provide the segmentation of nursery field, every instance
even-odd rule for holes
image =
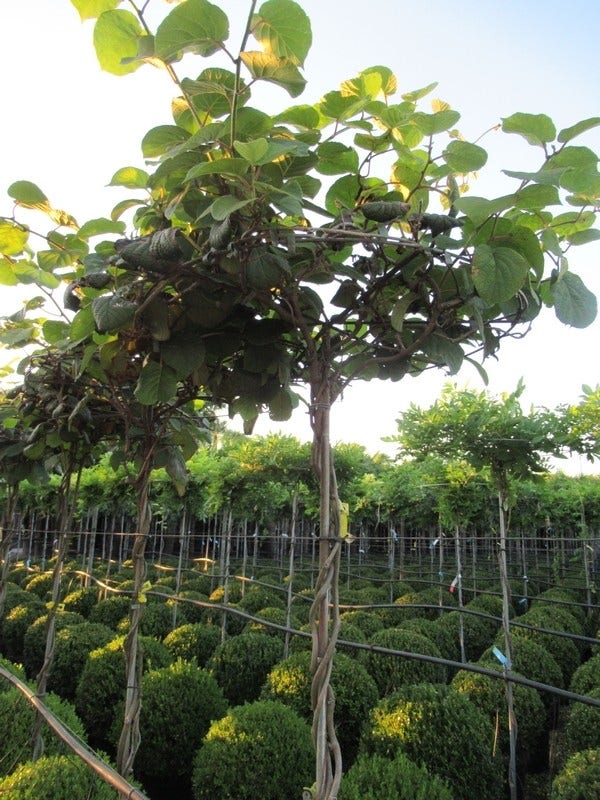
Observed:
[[[26,559],[10,562],[0,633],[1,672],[0,695],[0,796],[10,798],[117,798],[120,794],[80,759],[88,748],[115,763],[126,691],[124,649],[132,602],[143,606],[140,627],[142,701],[132,797],[160,800],[172,797],[288,800],[310,795],[314,758],[311,730],[311,642],[309,617],[318,571],[311,528],[279,526],[270,536],[224,514],[192,538],[155,529],[143,596],[132,597],[131,534],[81,531],[71,539],[71,554],[61,570],[54,653],[42,705],[75,735],[75,753],[45,721],[42,725],[43,756],[32,762],[32,736],[37,716],[25,688],[32,694],[45,657],[47,622],[55,575],[50,529],[42,528],[20,542],[20,548],[34,547]],[[456,573],[457,541],[430,530],[400,537],[395,529],[383,536],[358,536],[345,546],[338,582],[339,636],[331,677],[335,701],[334,719],[344,765],[339,800],[428,797],[442,800],[499,799],[508,797],[509,727],[505,691],[508,678],[513,689],[518,790],[524,800],[597,798],[600,775],[600,611],[595,590],[598,577],[591,536],[584,546],[579,536],[514,537],[508,551],[512,664],[507,664],[501,623],[502,602],[493,535],[465,537],[461,544],[462,573]],[[105,558],[111,538],[113,559]]]

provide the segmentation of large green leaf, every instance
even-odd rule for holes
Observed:
[[[547,206],[560,205],[560,199],[557,188],[553,185],[535,184],[524,187],[515,194],[515,204],[518,208],[530,210],[531,209],[540,209]]]
[[[145,34],[138,19],[133,13],[126,10],[116,9],[103,12],[94,26],[94,45],[101,68],[112,74],[123,75],[133,72],[140,67],[143,61],[131,61],[124,63],[123,59],[134,59],[138,53],[138,40]]]
[[[134,393],[137,400],[142,404],[151,406],[160,403],[168,402],[175,397],[177,386],[177,377],[175,372],[169,367],[156,361],[148,361],[143,367],[138,380]]]
[[[566,143],[570,141],[574,138],[590,129],[600,126],[600,117],[592,117],[578,122],[572,126],[561,130],[558,135],[558,141],[562,143]]]
[[[444,132],[450,129],[457,123],[460,118],[460,113],[452,109],[444,109],[431,114],[427,114],[423,112],[417,112],[412,116],[412,121],[424,135],[429,136]]]
[[[489,200],[485,198],[473,196],[460,198],[455,204],[456,208],[461,211],[472,220],[475,225],[479,225],[487,219],[492,216],[510,208],[514,205],[514,195],[507,195],[493,200]]]
[[[455,140],[449,143],[443,154],[447,164],[453,172],[462,173],[466,173],[479,170],[484,166],[487,161],[488,156],[486,151],[478,145],[467,142]]]
[[[293,97],[299,96],[304,90],[306,82],[295,63],[288,59],[278,57],[272,54],[254,51],[248,51],[240,53],[241,59],[254,78],[274,83],[282,87]]]
[[[136,304],[123,298],[118,295],[103,295],[96,298],[92,301],[92,309],[96,325],[99,332],[114,332],[126,326],[132,321],[137,309]]]
[[[124,222],[116,221],[104,218],[99,218],[90,220],[83,224],[77,234],[82,238],[89,238],[95,236],[109,234],[124,234],[126,226]]]
[[[8,195],[14,199],[18,203],[23,206],[32,208],[49,206],[48,198],[37,185],[29,181],[23,180],[14,182],[10,185],[7,191]]]
[[[325,142],[317,148],[318,161],[316,168],[319,173],[326,175],[334,175],[348,173],[356,174],[358,171],[358,153],[352,148],[347,146],[340,142]]]
[[[239,84],[234,73],[228,70],[216,68],[208,68],[201,73],[196,80],[183,80],[182,85],[187,95],[191,97],[194,107],[204,114],[208,114],[211,118],[216,119],[230,113],[233,106],[234,98],[237,97],[237,109],[241,108],[250,98],[250,91],[241,78]]]
[[[229,22],[227,16],[219,7],[205,0],[186,0],[170,12],[157,29],[155,40],[156,55],[167,61],[178,60],[184,52],[191,52],[206,56],[213,54],[222,47],[229,34]]]
[[[346,175],[339,179],[332,185],[327,193],[325,201],[326,208],[332,215],[337,216],[345,209],[354,209],[361,190],[361,184],[357,175]]]
[[[294,399],[290,391],[285,388],[281,388],[269,402],[269,416],[272,421],[286,421],[291,417],[294,407]]]
[[[15,256],[22,253],[28,239],[28,229],[13,223],[7,220],[0,220],[0,254],[7,256]]]
[[[160,350],[162,359],[168,366],[172,368],[179,377],[183,378],[188,376],[204,364],[205,360],[205,349],[204,342],[201,336],[187,332],[184,334],[180,334],[172,336],[169,341],[162,344]]]
[[[280,58],[284,58],[297,65],[303,64],[312,42],[312,36],[310,20],[300,5],[292,0],[267,0],[253,17],[252,22],[252,34],[262,46],[265,52]]]
[[[120,2],[120,0],[71,0],[72,4],[77,10],[80,16],[81,20],[97,18],[104,12],[115,8]]]
[[[165,469],[171,480],[179,496],[182,497],[185,493],[189,480],[189,474],[184,457],[180,448],[171,446],[167,448]]]
[[[243,158],[221,158],[211,161],[204,161],[196,165],[189,170],[185,178],[186,182],[196,179],[204,175],[229,175],[240,176],[248,172],[249,166],[248,161]]]
[[[464,358],[464,354],[461,347],[458,343],[444,337],[435,335],[427,339],[423,347],[424,353],[435,363],[444,365],[448,368],[449,374],[453,375],[460,371]]]
[[[150,129],[145,135],[142,141],[142,152],[145,158],[156,158],[162,156],[167,153],[172,149],[184,143],[190,138],[190,134],[181,127],[174,125],[162,125]]]
[[[550,289],[554,302],[556,316],[564,324],[578,328],[584,328],[588,326],[595,320],[597,313],[597,298],[585,286],[580,278],[569,271],[564,271]]]
[[[553,141],[556,136],[556,129],[552,120],[546,114],[533,114],[518,112],[508,117],[502,119],[502,131],[509,133],[513,133],[523,136],[531,145],[543,146],[547,143]]]
[[[523,285],[527,277],[529,267],[528,263],[522,255],[515,250],[507,247],[499,247],[493,248],[488,245],[481,245],[474,250],[472,270],[473,282],[481,298],[489,304],[495,304],[505,302],[515,295]]]
[[[210,213],[215,220],[219,221],[223,221],[235,211],[241,209],[254,201],[251,199],[243,199],[241,200],[233,196],[228,195],[217,198],[210,207]]]
[[[251,252],[250,256],[246,269],[246,277],[249,287],[256,289],[269,289],[275,287],[281,287],[286,281],[289,275],[290,270],[289,265],[282,255],[276,252],[262,248],[254,248]]]

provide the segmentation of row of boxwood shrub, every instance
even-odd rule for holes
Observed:
[[[144,703],[149,715],[143,722],[143,738],[155,749],[145,752],[143,744],[136,762],[136,773],[150,783],[176,778],[184,784],[191,779],[190,764],[211,724],[197,725],[192,736],[178,729],[184,692],[176,688],[182,677],[200,696],[216,696],[214,718],[242,704],[271,703],[288,706],[301,719],[310,722],[309,639],[293,637],[291,658],[282,661],[282,635],[263,625],[239,620],[227,626],[229,637],[221,643],[221,611],[178,604],[177,617],[183,624],[172,631],[173,601],[152,597],[145,611],[151,627],[142,641],[145,661]],[[74,589],[68,593],[58,617],[57,658],[53,688],[65,699],[73,699],[93,743],[111,747],[119,730],[119,702],[123,689],[122,634],[126,629],[129,598],[113,596],[100,600],[96,589]],[[435,687],[433,691],[462,696],[494,732],[496,718],[504,713],[503,682],[461,671],[457,675],[438,664],[346,648],[337,654],[331,681],[337,698],[337,722],[347,767],[359,756],[362,770],[368,759],[382,754],[369,743],[367,731],[376,708],[415,685]],[[394,607],[344,612],[342,638],[456,660],[460,617],[457,611],[441,614],[437,608],[409,609],[411,587],[404,585]],[[526,628],[515,628],[515,668],[531,678],[555,685],[584,685],[588,694],[599,688],[589,652],[572,642]],[[13,585],[9,592],[8,612],[0,630],[3,651],[10,656],[21,650],[29,677],[33,677],[43,655],[45,603],[41,595],[42,580],[35,581],[36,593],[29,590]],[[524,721],[521,728],[520,764],[534,761],[548,728],[553,706],[545,696],[518,686],[517,718]],[[470,615],[462,617],[465,648],[470,658],[490,667],[495,663],[488,647],[500,644],[497,620]],[[540,596],[519,620],[539,627],[560,628],[571,633],[582,633],[586,618],[555,605],[556,596]],[[577,703],[569,711],[565,728],[566,755],[598,747],[590,721],[597,710]],[[284,595],[260,585],[232,594],[239,607],[280,623]],[[437,721],[433,735],[464,749],[464,734],[459,727],[446,729]],[[466,607],[497,615],[499,598],[482,594],[471,600]],[[461,798],[453,776],[427,757],[432,778],[442,778],[454,795]],[[203,576],[193,576],[183,584],[183,591],[208,599],[198,588],[208,588]],[[172,595],[172,587],[165,581],[155,584],[161,594]],[[399,751],[410,757],[409,739],[400,737]],[[293,612],[299,622],[308,603],[298,603]],[[396,759],[397,742],[386,749],[385,757]],[[500,752],[506,753],[507,744],[500,724]],[[419,744],[413,752],[426,752],[429,745]],[[212,601],[222,601],[222,593],[212,592]],[[502,787],[502,768],[494,780]],[[482,788],[481,798],[495,795]],[[166,722],[170,709],[174,708],[172,722]],[[180,750],[186,752],[177,767]],[[167,755],[159,756],[161,745]]]

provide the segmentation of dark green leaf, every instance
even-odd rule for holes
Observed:
[[[246,276],[249,286],[256,289],[269,289],[275,287],[281,287],[286,281],[290,273],[289,265],[285,259],[278,253],[261,248],[254,248],[251,253],[246,269]]]
[[[515,250],[505,247],[499,247],[493,248],[487,245],[481,245],[474,250],[472,270],[473,282],[481,298],[489,304],[495,304],[505,302],[515,295],[524,284],[529,270],[529,265],[523,256]]]
[[[189,133],[181,127],[174,125],[162,125],[153,128],[146,133],[142,141],[142,152],[145,158],[156,158],[162,156],[167,153],[173,148],[186,142],[190,137]]]
[[[459,344],[441,336],[432,335],[424,344],[423,349],[426,355],[436,363],[444,365],[448,367],[449,374],[453,375],[460,371],[463,363],[464,355],[462,349]]]
[[[217,6],[205,0],[186,0],[171,11],[158,27],[155,40],[156,54],[166,61],[178,60],[184,52],[191,52],[206,56],[213,54],[222,47],[229,34],[229,23],[226,14]]]
[[[272,421],[286,421],[291,417],[294,406],[290,391],[288,389],[282,388],[277,393],[269,402],[269,416]]]
[[[292,63],[302,65],[310,48],[312,41],[312,36],[310,20],[300,5],[292,0],[266,0],[252,20],[252,34],[268,54],[287,59]]]
[[[220,158],[212,161],[204,161],[196,165],[189,170],[185,178],[186,182],[199,178],[204,175],[231,175],[240,176],[245,174],[249,168],[249,162],[243,158]]]
[[[114,332],[126,326],[132,321],[137,309],[136,304],[123,298],[118,295],[106,295],[95,298],[92,302],[92,308],[95,322],[99,332]]]
[[[76,313],[71,322],[69,337],[74,342],[83,341],[94,333],[95,329],[95,322],[93,312],[91,306],[87,306]]]
[[[509,117],[502,119],[502,128],[504,132],[511,133],[515,133],[522,136],[532,145],[543,146],[544,144],[554,140],[556,136],[556,129],[554,124],[550,118],[544,114],[533,114],[517,112]]]
[[[330,188],[326,196],[325,203],[327,211],[336,217],[345,209],[353,209],[355,206],[361,191],[361,184],[357,176],[353,175],[346,175],[335,182]]]
[[[223,221],[235,211],[241,209],[254,201],[251,199],[247,199],[241,200],[232,196],[227,195],[217,198],[210,207],[210,213],[215,220],[219,221]]]
[[[149,361],[143,367],[138,380],[134,393],[137,400],[143,405],[147,405],[151,406],[161,403],[169,402],[174,399],[177,387],[177,377],[175,372],[169,367],[156,361]]]
[[[189,473],[187,469],[185,460],[179,447],[169,447],[167,453],[167,458],[165,466],[166,471],[170,478],[179,496],[182,497],[185,493],[189,480]]]
[[[231,113],[237,89],[237,109],[241,108],[250,98],[250,91],[241,78],[238,86],[235,74],[228,70],[216,68],[207,68],[194,80],[185,79],[182,84],[186,94],[192,98],[193,104],[196,109],[214,119]]]
[[[588,326],[595,320],[597,313],[597,299],[585,286],[578,276],[568,271],[562,273],[557,280],[551,287],[551,292],[553,297],[556,316],[564,324],[578,328],[584,328]]]
[[[143,62],[134,60],[124,63],[122,59],[134,59],[138,53],[138,39],[144,32],[137,17],[129,11],[117,9],[104,12],[98,19],[94,28],[94,45],[101,68],[112,74],[119,75],[124,75],[135,71]]]
[[[160,350],[163,361],[174,370],[178,377],[185,378],[204,364],[205,360],[205,347],[202,337],[188,333],[184,334],[179,334],[171,337],[169,341],[162,344]]]

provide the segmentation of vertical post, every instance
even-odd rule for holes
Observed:
[[[294,566],[296,535],[298,501],[298,489],[297,486],[294,490],[292,498],[292,513],[290,531],[289,565],[288,576],[286,613],[286,628],[284,648],[284,658],[288,658],[289,652],[290,635],[289,630],[291,624],[291,614],[293,590]]]

